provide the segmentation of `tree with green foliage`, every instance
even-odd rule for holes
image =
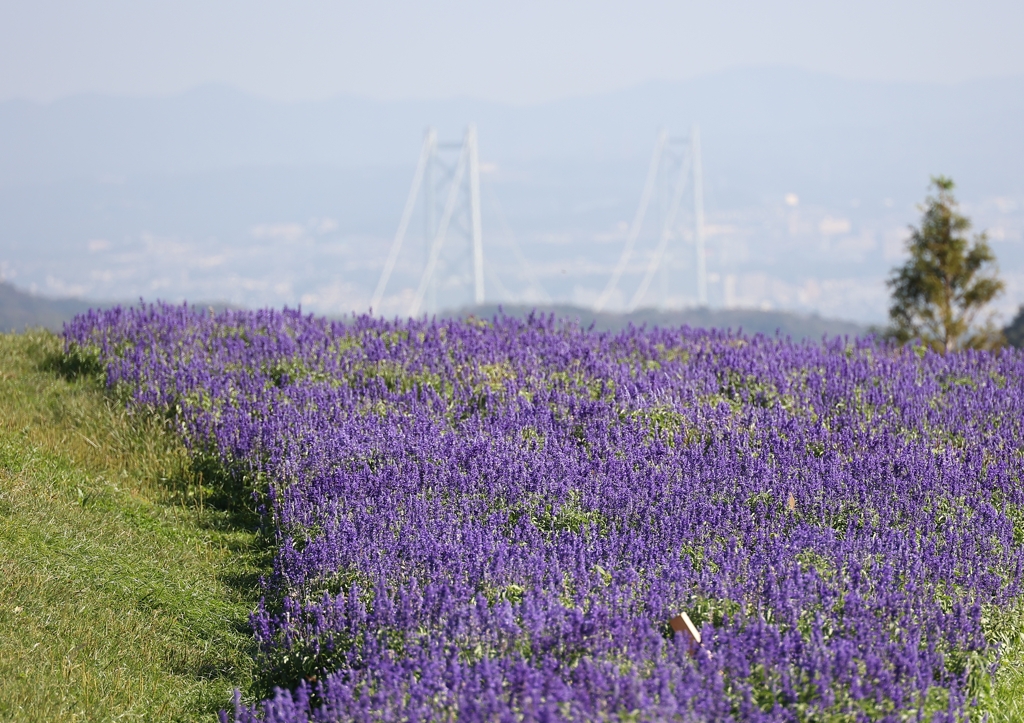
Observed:
[[[947,352],[965,348],[995,348],[1003,343],[1002,335],[989,319],[979,327],[973,324],[984,307],[1004,289],[1004,283],[998,278],[995,259],[984,233],[967,238],[972,222],[958,211],[958,204],[953,194],[954,184],[948,177],[932,177],[933,195],[928,196],[922,209],[923,215],[919,229],[912,226],[908,247],[910,257],[904,265],[893,270],[888,282],[893,297],[889,312],[891,323],[889,335],[901,343],[917,339],[938,351]]]

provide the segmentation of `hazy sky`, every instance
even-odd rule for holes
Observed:
[[[678,2],[517,0],[505,2],[399,2],[380,0],[361,2],[261,2],[253,0],[92,0],[88,2],[0,0],[0,98],[52,99],[83,92],[147,95],[176,93],[204,83],[223,83],[275,99],[310,99],[350,92],[385,98],[471,96],[518,104],[616,89],[655,79],[681,79],[738,66],[784,65],[860,79],[945,81],[1024,73],[1024,2],[1006,0],[940,1],[861,0],[839,3],[823,0]]]

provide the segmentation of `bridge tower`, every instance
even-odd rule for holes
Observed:
[[[480,176],[476,126],[470,123],[460,143],[439,143],[436,132],[432,127],[426,132],[410,190],[392,245],[371,300],[371,309],[378,309],[400,253],[422,188],[424,197],[425,225],[427,244],[426,264],[408,311],[408,316],[417,316],[425,307],[430,311],[436,311],[437,272],[444,246],[451,229],[462,231],[470,241],[474,287],[474,304],[483,304],[485,297],[480,195]]]
[[[663,266],[672,240],[683,237],[678,220],[685,196],[690,195],[693,203],[693,236],[695,249],[697,302],[701,306],[707,306],[707,281],[704,228],[702,165],[698,126],[694,125],[689,136],[671,138],[665,130],[659,132],[638,207],[618,262],[594,307],[595,311],[601,311],[615,293],[632,257],[651,202],[656,193],[665,203],[658,242],[639,285],[626,305],[626,311],[633,311],[644,299],[656,274]]]

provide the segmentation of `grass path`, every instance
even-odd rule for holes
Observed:
[[[240,522],[238,510],[210,505],[211,487],[202,487],[180,443],[154,420],[133,418],[105,395],[98,374],[64,368],[59,337],[43,332],[0,336],[0,721],[215,720],[216,711],[228,704],[233,687],[249,688],[253,680],[252,643],[245,622],[253,606],[260,557],[252,525]]]

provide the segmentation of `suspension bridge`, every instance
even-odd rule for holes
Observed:
[[[504,296],[510,296],[499,275],[485,263],[481,208],[481,180],[477,130],[471,123],[460,141],[440,143],[435,129],[427,129],[397,230],[371,299],[370,309],[378,311],[398,262],[418,204],[423,210],[425,259],[416,287],[405,291],[410,298],[406,313],[414,317],[425,311],[437,311],[440,270],[461,265],[469,267],[474,305],[486,303],[485,273]],[[687,136],[672,136],[663,130],[658,134],[639,202],[619,257],[593,308],[598,312],[614,306],[632,312],[648,299],[654,279],[661,273],[663,281],[661,304],[665,305],[670,260],[692,242],[697,305],[708,305],[704,227],[703,178],[699,128],[694,125]],[[491,195],[492,209],[504,228],[505,237],[536,294],[544,301],[551,300],[511,231],[496,197]],[[634,262],[649,216],[658,215],[656,243],[639,269]],[[631,294],[623,294],[624,277],[631,278],[643,271]],[[450,238],[462,240],[455,249]],[[651,214],[652,205],[658,206],[659,213]]]

